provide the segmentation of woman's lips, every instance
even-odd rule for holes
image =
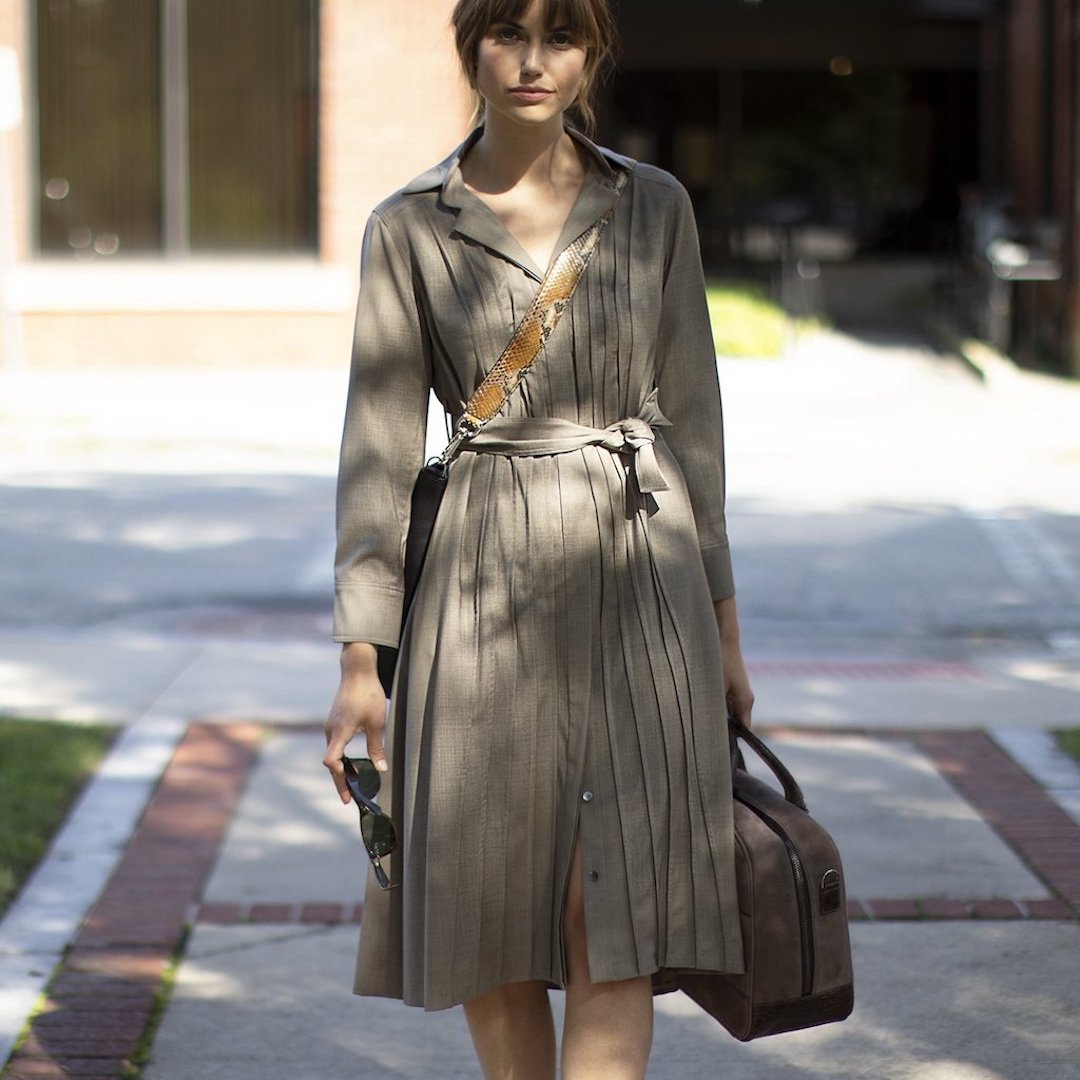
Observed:
[[[552,91],[540,89],[519,87],[511,90],[510,94],[524,101],[533,102],[543,100],[552,95]]]

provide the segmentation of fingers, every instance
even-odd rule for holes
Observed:
[[[385,755],[382,729],[375,731],[368,731],[367,736],[367,743],[368,755],[379,772],[387,772],[388,766]]]
[[[745,666],[740,657],[737,662],[732,662],[726,670],[726,702],[728,714],[738,720],[746,727],[751,727],[751,716],[755,698]]]
[[[372,672],[342,679],[325,725],[327,748],[322,762],[330,773],[341,802],[348,803],[351,799],[341,760],[351,739],[359,733],[366,733],[369,755],[381,773],[387,771],[384,743],[387,703],[376,673]]]
[[[329,770],[334,785],[343,804],[350,802],[351,797],[345,777],[342,760],[348,740],[344,735],[335,731],[328,722],[326,730],[327,742],[327,750],[323,760],[323,765]]]
[[[754,696],[748,685],[740,687],[732,687],[729,691],[727,701],[729,714],[742,723],[745,727],[750,727],[752,722],[752,710],[754,702]]]
[[[752,703],[750,704],[737,707],[731,713],[747,728],[751,727],[752,723]]]

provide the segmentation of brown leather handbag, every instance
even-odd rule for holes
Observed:
[[[844,877],[837,847],[826,830],[809,815],[801,789],[790,772],[758,736],[736,721],[731,721],[734,761],[734,818],[737,887],[746,967],[745,974],[691,972],[678,975],[678,986],[740,1041],[844,1020],[853,1009],[853,978]],[[781,785],[782,793],[746,772],[738,744],[740,740],[763,760]]]

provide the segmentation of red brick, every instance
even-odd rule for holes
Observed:
[[[968,906],[965,902],[955,899],[940,897],[930,897],[918,901],[919,906],[926,917],[936,919],[961,919],[968,918],[970,914]]]
[[[89,1022],[54,1024],[42,1024],[40,1015],[33,1023],[32,1032],[41,1042],[49,1045],[49,1053],[66,1055],[70,1057],[82,1056],[71,1049],[71,1045],[112,1041],[130,1043],[129,1049],[134,1049],[150,1017],[149,1011],[131,1016],[126,1022],[121,1022],[115,1013],[111,1022],[104,1020],[101,1013],[85,1013],[86,1017],[97,1016],[96,1023]]]
[[[874,917],[880,919],[916,919],[920,917],[920,913],[915,901],[907,899],[872,899],[867,902]]]
[[[1035,840],[1054,840],[1064,837],[1070,838],[1070,842],[1076,842],[1071,839],[1075,834],[1076,827],[1070,823],[1036,821],[1032,822],[1019,822],[1013,821],[1000,830],[1011,839],[1025,843]]]
[[[1069,919],[1072,915],[1069,906],[1064,901],[1055,899],[1035,899],[1022,902],[1030,918],[1041,919]]]
[[[302,906],[299,919],[303,923],[313,923],[335,925],[342,922],[344,913],[343,905],[339,903],[306,903]]]
[[[123,1075],[126,1065],[125,1061],[110,1062],[98,1059],[66,1059],[62,1062],[16,1056],[3,1074],[3,1080],[67,1080],[72,1077],[81,1080],[116,1080]]]
[[[296,911],[294,905],[278,903],[258,903],[252,904],[249,914],[250,921],[260,923],[290,923],[296,921]]]
[[[12,1059],[3,1074],[3,1080],[65,1080],[70,1075],[59,1063],[47,1060],[29,1058],[19,1054]]]
[[[1028,859],[1043,859],[1049,861],[1061,860],[1063,865],[1075,868],[1080,864],[1080,829],[1073,836],[1064,835],[1052,838],[1027,838],[1023,844],[1023,852]]]
[[[1015,919],[1023,917],[1023,913],[1014,901],[1005,899],[974,900],[971,905],[972,915],[978,919]]]
[[[219,903],[206,903],[201,905],[198,912],[198,921],[202,922],[222,925],[239,923],[245,919],[247,912],[247,905],[235,903]]]
[[[161,977],[170,958],[170,953],[164,950],[151,949],[143,950],[119,950],[84,948],[78,938],[75,946],[69,950],[64,959],[64,972],[127,980],[157,982]]]
[[[143,1024],[136,1033],[130,1035],[104,1034],[98,1035],[82,1031],[61,1030],[47,1033],[40,1032],[36,1024],[26,1039],[23,1048],[25,1054],[57,1060],[72,1057],[87,1059],[108,1059],[118,1061],[128,1058],[135,1052],[142,1034]]]

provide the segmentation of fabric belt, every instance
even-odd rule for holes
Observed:
[[[658,407],[658,392],[655,388],[644,401],[635,416],[622,419],[603,429],[588,427],[561,418],[545,417],[496,418],[487,423],[481,431],[461,445],[461,451],[530,457],[569,453],[590,445],[600,446],[614,453],[630,454],[638,490],[643,493],[670,490],[655,454],[655,427],[671,426]]]

